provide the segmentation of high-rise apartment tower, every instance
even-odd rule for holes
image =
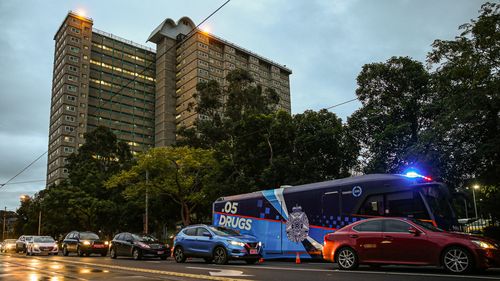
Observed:
[[[93,28],[93,20],[70,11],[59,28],[54,38],[55,44],[50,121],[47,178],[47,185],[58,183],[67,177],[66,158],[84,143],[84,134],[100,125],[108,126],[116,135],[118,139],[127,142],[134,153],[146,150],[151,147],[173,145],[176,139],[176,128],[180,126],[191,126],[200,117],[194,112],[188,110],[188,103],[197,103],[193,96],[198,82],[214,79],[224,85],[227,72],[238,68],[248,70],[257,82],[265,88],[272,88],[277,91],[280,97],[279,108],[291,113],[289,76],[292,72],[288,68],[215,36],[196,29],[194,23],[188,17],[183,17],[177,23],[168,18],[152,32],[147,40],[156,44],[156,51],[150,48]]]

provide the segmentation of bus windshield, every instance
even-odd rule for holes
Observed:
[[[449,198],[448,197],[443,190],[441,190],[442,187],[438,185],[430,185],[421,187],[421,191],[433,215],[436,222],[440,228],[449,229],[456,225],[454,213],[451,207]]]
[[[412,222],[426,229],[434,232],[443,232],[443,230],[434,226],[431,224],[427,222],[425,222],[415,219],[410,219]]]

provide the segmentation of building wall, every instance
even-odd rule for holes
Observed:
[[[92,28],[93,21],[70,12],[61,25],[54,38],[55,42],[54,64],[49,139],[47,179],[47,185],[58,183],[67,176],[67,171],[64,167],[67,157],[78,149],[84,142],[84,134],[100,125],[110,127],[120,140],[127,142],[135,153],[153,147],[154,143],[155,65],[155,51],[132,42]]]
[[[192,96],[196,93],[196,84],[203,81],[217,80],[221,85],[225,85],[225,78],[230,71],[237,69],[241,69],[249,71],[257,83],[263,86],[263,89],[272,88],[279,94],[280,100],[278,108],[291,113],[289,77],[291,71],[275,63],[269,61],[233,44],[212,35],[201,32],[197,32],[192,36],[183,42],[177,49],[177,71],[176,92],[177,96],[176,111],[176,126],[191,126],[199,117],[193,110],[189,111],[189,105],[196,106],[198,101]]]
[[[89,75],[89,66],[92,30],[92,20],[69,13],[54,37],[55,43],[54,61],[49,136],[47,180],[47,184],[57,183],[67,176],[67,171],[64,167],[67,157],[77,149],[84,141],[83,135],[87,129],[86,119],[87,115]]]
[[[155,93],[155,53],[145,49],[128,44],[109,36],[102,31],[93,30],[90,69],[89,101],[88,110],[88,127],[90,131],[100,125],[110,128],[115,134],[119,140],[124,141],[130,145],[132,152],[144,151],[154,146],[154,115]]]
[[[176,40],[166,37],[157,43],[156,68],[156,84],[155,127],[155,146],[159,147],[171,145],[175,143],[175,106],[176,98],[175,87],[176,73],[175,48]]]

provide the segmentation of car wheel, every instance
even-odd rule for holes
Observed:
[[[81,247],[77,247],[77,254],[80,258],[81,257],[85,254],[84,253],[80,248]]]
[[[459,247],[450,247],[443,252],[442,259],[442,264],[447,272],[455,274],[460,274],[470,272],[473,267],[473,261],[472,257],[466,249]]]
[[[68,253],[67,247],[63,247],[63,256],[68,256],[69,252]]]
[[[117,256],[116,252],[114,248],[111,248],[110,252],[110,256],[112,259],[116,259],[117,257]]]
[[[142,257],[142,255],[139,249],[137,249],[137,248],[133,250],[133,259],[136,260],[140,260]]]
[[[245,260],[247,264],[253,264],[257,263],[259,259],[249,259]]]
[[[213,259],[211,258],[204,258],[205,263],[212,263]]]
[[[182,248],[183,247],[176,247],[174,251],[174,258],[177,263],[184,263],[186,259],[186,257]]]
[[[350,248],[346,247],[345,248],[341,248],[338,252],[336,260],[340,269],[343,270],[353,270],[357,268],[358,266],[358,258],[354,250]]]
[[[228,258],[226,250],[222,247],[219,246],[214,249],[213,258],[215,264],[222,265],[226,264],[228,260]]]

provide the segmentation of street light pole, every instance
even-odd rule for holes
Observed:
[[[148,198],[148,188],[149,174],[147,168],[146,171],[146,186],[145,203],[145,216],[144,233],[147,234],[148,234]]]
[[[2,237],[2,241],[6,240],[5,239],[6,225],[6,207],[4,208],[3,221],[3,226]]]
[[[475,189],[479,189],[479,185],[474,185],[472,189],[473,197],[474,206],[475,214],[475,218],[478,218],[477,207],[475,195]]]
[[[42,235],[41,234],[41,224],[42,212],[43,211],[39,210],[39,215],[38,230],[38,236]]]

